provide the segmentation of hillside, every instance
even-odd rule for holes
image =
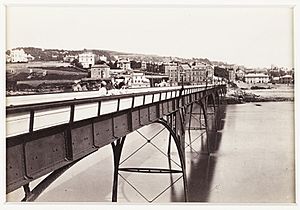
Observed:
[[[63,59],[66,55],[77,55],[86,51],[88,51],[92,52],[97,55],[103,55],[107,57],[109,61],[110,60],[114,61],[117,57],[120,58],[129,58],[133,60],[139,61],[154,62],[168,62],[172,60],[174,60],[182,62],[189,62],[196,61],[208,63],[211,63],[209,59],[205,58],[194,58],[188,59],[177,57],[164,56],[144,54],[135,53],[121,52],[114,51],[108,50],[88,49],[78,50],[51,49],[46,49],[31,47],[20,47],[15,49],[22,49],[28,54],[32,55],[35,59],[35,61],[62,61]],[[6,53],[6,54],[10,55],[10,53],[9,49]]]

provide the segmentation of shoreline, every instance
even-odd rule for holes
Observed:
[[[243,90],[240,88],[228,88],[228,91],[223,100],[225,104],[240,104],[252,102],[279,102],[290,101],[294,101],[294,89],[293,87],[289,88],[282,86],[282,87],[267,89],[261,89],[255,90],[251,89]]]
[[[229,96],[225,96],[225,97],[222,102],[222,103],[227,104],[239,104],[255,102],[279,102],[294,101],[294,98],[288,97],[261,97],[249,98],[241,99],[237,97]]]

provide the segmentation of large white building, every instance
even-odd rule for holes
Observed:
[[[96,59],[96,55],[90,52],[84,52],[86,53],[79,54],[78,59],[79,57],[79,63],[81,63],[84,69],[85,68],[91,68],[94,64],[95,66]]]
[[[146,78],[145,74],[142,72],[132,72],[131,75],[131,80],[129,84],[130,87],[133,88],[139,88],[150,87],[150,80]]]
[[[15,63],[28,62],[28,53],[27,55],[23,49],[13,49],[12,51],[11,49],[10,56],[10,62]]]
[[[250,73],[246,75],[245,76],[245,82],[248,83],[268,83],[269,81],[269,76],[261,73]]]
[[[195,63],[195,64],[191,66],[187,64],[182,64],[174,62],[169,62],[171,63],[165,63],[164,66],[164,72],[169,78],[169,82],[171,86],[176,85],[181,85],[182,83],[182,78],[184,84],[191,84],[193,85],[202,84],[206,81],[211,84],[214,73],[214,70],[212,66],[207,64],[201,63]]]
[[[210,64],[203,63],[199,62],[201,63],[196,63],[193,65],[192,66],[191,80],[191,84],[203,84],[208,83],[208,84],[212,83],[214,74],[214,70],[213,66],[209,65]]]

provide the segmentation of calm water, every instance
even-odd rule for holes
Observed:
[[[202,130],[192,130],[186,133],[186,158],[189,196],[189,201],[194,202],[233,203],[255,203],[266,202],[270,203],[285,202],[294,202],[294,126],[293,122],[294,112],[293,102],[268,102],[264,103],[253,103],[223,106],[218,115],[219,121],[214,120],[214,115],[210,114],[210,122],[208,135]],[[48,188],[37,200],[41,202],[62,201],[84,201],[111,202],[111,196],[113,164],[111,146],[107,145],[77,164],[68,171]],[[129,135],[125,143],[122,155],[122,162],[121,167],[144,167],[180,169],[179,161],[174,143],[172,143],[171,154],[171,160],[166,155],[169,136],[167,131],[157,124],[153,124],[139,130],[142,135],[136,132]],[[183,184],[181,174],[141,174],[120,172],[118,192],[118,202],[156,202],[160,203],[171,202],[180,202],[184,201],[183,192]],[[17,190],[7,196],[8,201],[19,201],[23,195],[22,190]],[[211,156],[206,156],[207,137],[210,141]],[[197,127],[199,123],[196,114],[192,119],[192,127]],[[151,143],[144,144],[148,141],[144,137],[151,139]],[[155,138],[154,135],[159,131],[161,131]]]

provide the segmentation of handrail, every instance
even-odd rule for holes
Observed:
[[[91,103],[102,101],[106,101],[116,99],[120,99],[124,98],[140,96],[147,95],[151,95],[159,93],[166,93],[168,92],[181,90],[181,87],[178,87],[178,88],[162,90],[158,90],[145,92],[133,93],[128,93],[115,95],[103,96],[88,98],[77,99],[73,99],[62,101],[46,102],[31,104],[24,105],[8,106],[6,108],[6,114],[9,114],[23,112],[34,110],[39,110],[67,106]],[[189,87],[185,88],[185,90],[190,89],[201,88],[205,89],[205,87],[201,86],[191,86],[193,87]],[[212,88],[214,87],[212,86],[208,86]]]

